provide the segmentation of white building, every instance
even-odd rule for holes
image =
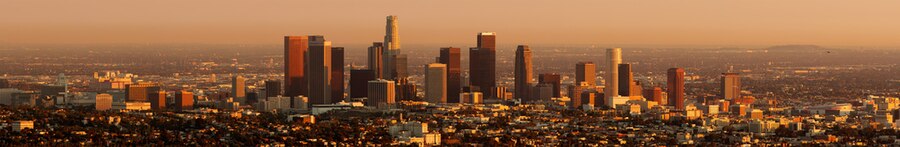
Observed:
[[[150,110],[151,106],[152,105],[148,102],[120,102],[116,103],[113,103],[112,105],[112,109],[121,110],[133,110],[137,111],[144,110]]]

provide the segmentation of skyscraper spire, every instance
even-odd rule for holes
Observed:
[[[396,56],[400,53],[400,45],[398,33],[398,16],[391,15],[386,17],[386,33],[384,39],[383,46],[384,44],[383,51],[383,57],[382,55],[383,61],[382,74],[382,78],[389,79],[393,79],[397,75],[394,75],[395,71],[397,67],[395,60]]]

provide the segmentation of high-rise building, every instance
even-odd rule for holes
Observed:
[[[194,103],[194,97],[193,93],[189,91],[181,90],[182,91],[177,91],[175,94],[175,105],[176,109],[180,111],[189,110],[193,109]]]
[[[307,77],[309,91],[307,96],[311,104],[328,104],[333,103],[331,97],[331,64],[331,56],[332,50],[330,41],[325,40],[324,36],[309,36],[309,48],[307,57],[306,72],[305,76]]]
[[[417,93],[417,86],[409,81],[409,78],[400,78],[395,81],[396,85],[395,87],[396,91],[395,96],[396,100],[400,101],[401,100],[418,100]]]
[[[134,84],[126,85],[126,101],[133,102],[147,102],[149,99],[149,95],[151,92],[155,92],[160,90],[160,88],[154,84],[150,83],[136,83]]]
[[[108,110],[112,108],[113,96],[109,94],[103,93],[99,94],[98,93],[95,97],[95,108],[97,111],[101,111]]]
[[[440,49],[440,55],[439,59],[441,64],[446,64],[447,68],[447,83],[446,87],[447,95],[447,103],[459,103],[459,96],[461,89],[461,78],[460,49],[452,47],[446,47]]]
[[[662,89],[659,87],[653,87],[653,89],[644,89],[642,95],[649,101],[657,102],[661,105],[662,105],[666,102],[663,102],[662,97]]]
[[[618,67],[618,73],[619,73],[617,82],[619,83],[618,90],[618,94],[622,96],[632,96],[631,94],[631,90],[634,86],[633,76],[632,71],[631,64],[619,64]]]
[[[234,99],[235,100],[243,104],[246,104],[246,83],[245,79],[241,76],[234,76],[232,79],[232,88],[231,93]]]
[[[331,88],[331,103],[339,102],[344,100],[344,59],[344,47],[333,47],[331,53],[331,82],[330,80]]]
[[[398,17],[393,15],[386,17],[386,31],[384,39],[384,44],[382,58],[383,57],[382,78],[388,78],[392,79],[396,77],[396,75],[392,75],[395,73],[397,63],[395,63],[396,55],[400,55],[400,45],[398,29]]]
[[[479,104],[483,103],[483,93],[481,92],[464,92],[466,93],[461,93],[461,98],[460,103],[475,104]]]
[[[738,73],[723,73],[721,79],[721,84],[720,82],[721,89],[722,89],[720,94],[724,99],[729,100],[740,98],[741,86],[740,81],[740,77]]]
[[[376,106],[376,107],[389,105],[395,103],[395,82],[393,81],[382,79],[377,79],[368,82],[368,97],[366,101],[366,106]]]
[[[367,97],[368,91],[368,81],[371,81],[377,79],[375,76],[377,73],[372,70],[351,70],[350,73],[350,98],[360,98]]]
[[[592,62],[578,62],[576,65],[576,79],[575,83],[585,82],[591,86],[597,85],[596,84],[596,65]]]
[[[545,101],[550,101],[553,96],[553,84],[541,83],[539,83],[529,91],[533,93],[530,97],[529,95],[530,100],[528,101],[524,101],[524,102]]]
[[[668,104],[675,107],[677,111],[678,110],[684,110],[684,70],[681,68],[670,68],[667,72],[667,82]]]
[[[284,36],[284,95],[290,97],[305,95],[308,90],[305,76],[306,60],[309,44],[308,36]]]
[[[514,81],[515,79],[514,91],[515,89],[514,95],[517,99],[524,100],[532,100],[528,97],[531,95],[529,91],[534,83],[533,78],[531,52],[529,45],[519,45],[516,51]]]
[[[149,93],[149,97],[152,111],[153,110],[165,110],[166,108],[166,92],[164,91],[155,91]]]
[[[604,95],[607,99],[606,102],[611,102],[613,97],[619,96],[618,91],[619,93],[619,80],[618,76],[619,74],[618,69],[618,65],[622,63],[621,52],[621,48],[611,48],[607,50],[606,57],[607,69],[605,73],[605,86],[604,91],[605,89]]]
[[[406,54],[398,54],[394,56],[394,60],[395,66],[393,67],[394,69],[392,74],[394,79],[397,79],[404,78],[408,77],[408,58]]]
[[[425,66],[425,101],[432,103],[447,103],[447,68],[446,64],[436,63],[432,63]]]
[[[561,76],[558,74],[552,73],[548,73],[550,74],[540,74],[539,77],[539,83],[542,84],[550,84],[552,87],[552,97],[558,98],[561,97]]]
[[[383,78],[381,75],[383,71],[383,65],[384,43],[380,42],[374,42],[373,45],[368,48],[368,69],[374,71],[375,73],[376,78]]]
[[[261,98],[264,99],[266,99],[266,97],[272,97],[282,95],[281,87],[282,85],[280,81],[268,80],[270,81],[265,81],[265,97]]]
[[[582,94],[586,92],[591,92],[591,90],[590,90],[592,86],[587,82],[578,82],[578,85],[571,85],[566,89],[568,90],[567,95],[571,100],[570,102],[572,107],[578,108],[579,107],[585,104],[589,104],[593,105],[594,100],[590,99],[585,99],[581,97],[585,96]]]
[[[488,89],[496,87],[496,49],[495,42],[496,34],[493,32],[480,32],[477,37],[477,47],[473,48],[470,48],[470,83],[472,86],[476,86],[482,89]]]

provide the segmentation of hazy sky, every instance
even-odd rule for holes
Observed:
[[[280,44],[284,35],[320,34],[337,44],[357,44],[383,40],[385,15],[398,15],[402,44],[474,44],[476,32],[487,31],[497,32],[499,44],[586,44],[721,45],[747,46],[791,44],[814,44],[830,46],[900,47],[900,0],[755,0],[749,1],[727,0],[533,0],[396,0],[318,0],[314,1],[294,0],[0,0],[0,44],[36,43],[181,43]]]

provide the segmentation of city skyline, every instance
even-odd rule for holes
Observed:
[[[736,8],[716,7],[724,12],[741,12],[765,5],[754,15],[704,12],[716,2],[699,3],[659,2],[644,3],[595,1],[551,2],[535,1],[513,2],[492,1],[424,2],[309,2],[291,9],[280,9],[295,2],[274,0],[263,4],[282,4],[254,12],[211,14],[207,12],[240,3],[226,0],[220,6],[197,8],[197,12],[169,17],[145,24],[173,27],[146,33],[168,36],[165,40],[134,32],[123,38],[109,39],[106,31],[117,32],[119,25],[146,20],[142,18],[93,19],[155,12],[163,16],[178,14],[178,8],[197,5],[192,1],[151,11],[142,9],[138,2],[124,8],[106,0],[92,0],[95,14],[83,15],[78,19],[63,18],[60,26],[76,27],[71,21],[87,21],[105,28],[91,33],[60,32],[60,36],[47,36],[44,40],[54,45],[5,43],[11,40],[27,41],[33,33],[28,28],[53,27],[48,25],[9,27],[54,19],[42,13],[73,9],[39,11],[26,21],[4,24],[4,21],[27,19],[19,15],[0,21],[0,37],[13,28],[20,37],[0,39],[0,135],[0,145],[171,146],[840,146],[900,146],[900,100],[900,50],[794,44],[763,47],[703,47],[686,49],[682,46],[636,47],[612,43],[584,45],[576,43],[594,39],[610,42],[638,39],[651,44],[658,40],[690,44],[690,40],[707,37],[706,44],[763,42],[767,39],[790,42],[792,37],[811,39],[793,31],[815,31],[817,40],[859,41],[821,34],[859,31],[845,24],[820,25],[767,32],[766,29],[790,28],[790,21],[804,21],[804,17],[788,19],[752,17],[757,16],[792,16],[770,2],[762,1]],[[168,32],[187,24],[216,29],[220,26],[243,26],[210,36],[202,29],[184,31],[195,35]],[[281,45],[252,44],[227,38],[236,37],[252,42],[267,31],[281,30],[281,37],[264,37]],[[737,38],[709,35],[710,31],[736,36],[747,35],[727,31],[732,27],[758,34]],[[392,10],[391,14],[378,16],[380,24],[357,23],[384,9]],[[632,38],[619,34],[597,37],[608,26],[618,26]],[[100,39],[124,44],[65,44]],[[255,26],[269,23],[293,26],[294,30]],[[476,21],[460,21],[442,16],[450,12]],[[209,15],[236,15],[228,18],[189,19]],[[406,7],[416,3],[436,5],[428,9]],[[684,25],[720,21],[752,21],[734,24],[722,23]],[[849,19],[835,16],[830,19],[806,18],[821,22]],[[771,26],[762,20],[778,20],[786,26]],[[633,19],[654,19],[659,23],[634,23]],[[145,38],[146,44],[125,43],[134,38]],[[215,39],[226,44],[203,44],[202,39]],[[457,42],[456,33],[467,33],[464,43]],[[480,11],[446,11],[448,7],[462,10],[478,7]],[[843,25],[841,30],[822,31],[817,29]],[[265,7],[249,5],[234,10],[252,10]],[[241,22],[207,25],[209,20]],[[191,41],[175,45],[158,44],[167,41]],[[868,40],[872,43],[891,39],[883,36]],[[317,23],[296,24],[295,17]],[[583,13],[599,10],[610,13],[590,15]],[[379,36],[370,38],[369,30],[379,30]],[[867,30],[883,24],[865,23]],[[474,24],[485,30],[467,31]],[[299,9],[306,13],[280,13]],[[169,4],[155,0],[147,5]],[[42,3],[25,1],[17,6]],[[81,11],[58,14],[68,17]],[[422,45],[443,38],[438,44]],[[422,23],[440,20],[440,25]],[[73,7],[83,3],[66,1]],[[890,33],[899,29],[889,29],[878,33]],[[368,40],[356,44],[361,35]],[[825,8],[822,3],[808,7]],[[561,41],[560,45],[541,44]],[[623,5],[586,5],[603,3]],[[864,12],[887,12],[869,9]],[[277,13],[266,18],[259,15]],[[70,40],[59,38],[80,36]],[[609,16],[618,16],[598,23]],[[733,15],[726,18],[709,17]]]
[[[249,5],[245,2],[229,1],[213,1],[220,6],[194,8],[211,1],[185,2],[173,7],[171,2],[146,2],[139,5],[129,5],[122,2],[99,0],[89,2],[51,1],[23,1],[0,6],[0,14],[30,14],[26,15],[9,15],[0,21],[0,44],[54,44],[58,43],[93,44],[158,44],[181,43],[226,44],[279,44],[269,38],[291,34],[315,34],[334,36],[329,40],[351,44],[364,44],[380,40],[383,31],[376,28],[384,21],[377,18],[387,15],[399,15],[404,17],[404,30],[401,34],[407,44],[458,44],[467,42],[471,32],[494,31],[508,36],[497,44],[590,44],[628,47],[635,46],[719,46],[752,47],[789,44],[811,44],[840,47],[896,47],[900,45],[890,38],[900,38],[900,22],[889,19],[900,11],[890,7],[899,3],[894,1],[861,2],[833,1],[808,2],[776,1],[741,2],[737,5],[726,2],[706,1],[698,3],[681,3],[661,1],[647,2],[580,1],[563,4],[537,1],[516,2],[520,6],[511,8],[501,7],[507,2],[497,1],[479,2],[480,6],[471,1],[455,2],[435,2],[401,1],[394,3],[362,2],[350,6],[345,2],[315,2],[279,1]],[[328,6],[346,6],[348,11],[318,15],[290,13],[295,9],[312,10],[331,8]],[[482,10],[490,12],[475,16],[451,11]],[[524,12],[526,15],[506,12],[514,9],[534,9],[542,11]],[[428,5],[430,9],[415,7],[385,7],[389,5]],[[58,3],[66,3],[68,7],[57,7]],[[330,22],[314,24],[305,21]],[[445,34],[436,37],[430,33]],[[58,40],[45,43],[46,39]],[[265,7],[266,11],[254,11]],[[480,9],[488,6],[495,9]],[[317,3],[320,7],[310,7]],[[153,9],[159,7],[170,9]]]

